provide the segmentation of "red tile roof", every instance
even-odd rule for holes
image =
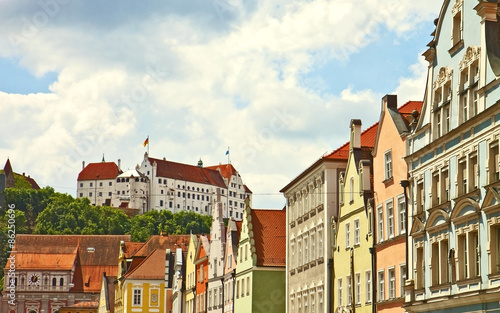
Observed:
[[[98,301],[81,301],[83,302],[79,302],[68,307],[73,308],[81,307],[88,308],[97,308],[98,306]]]
[[[286,266],[286,212],[284,207],[282,210],[265,210],[251,209],[251,219],[253,235],[257,257],[257,266],[275,266],[282,267]]]
[[[279,191],[281,192],[285,192],[285,190],[299,180],[319,164],[324,161],[336,161],[347,162],[348,158],[349,158],[350,142],[347,142],[341,146],[330,153],[323,156],[313,164],[295,178],[288,184]],[[375,142],[377,134],[378,122],[368,128],[361,133],[361,147],[374,147]]]
[[[414,111],[421,112],[422,107],[423,103],[422,101],[408,101],[408,102],[402,105],[398,110],[401,114],[410,114]]]
[[[150,279],[161,280],[165,279],[165,268],[166,256],[165,249],[154,249],[142,262],[131,271],[130,271],[124,276],[128,279]]]
[[[187,253],[187,250],[189,245],[190,235],[169,235],[165,236],[159,235],[155,235],[150,237],[134,255],[134,257],[146,257],[152,252],[156,249],[169,249],[174,252],[175,252],[177,248],[181,248],[183,252]]]
[[[45,266],[47,270],[54,270],[63,268],[66,270],[70,263],[75,265],[75,269],[72,283],[75,285],[69,292],[99,292],[101,288],[101,283],[103,272],[110,273],[117,273],[118,269],[118,258],[120,246],[120,241],[130,242],[130,235],[33,235],[17,234],[14,250],[16,256],[16,266],[18,265],[17,260],[21,261],[21,268],[25,270],[34,269],[42,269],[40,266]],[[60,266],[58,269],[54,261],[58,262]]]
[[[79,173],[77,181],[87,180],[108,179],[115,179],[118,175],[122,173],[122,172],[114,162],[102,162],[98,163],[90,163]]]
[[[164,177],[185,180],[187,181],[213,185],[221,187],[226,189],[226,185],[219,171],[213,169],[207,168],[201,168],[198,166],[196,166],[180,163],[159,159],[149,157],[148,159],[151,165],[156,161],[157,167],[157,177]]]
[[[207,169],[218,170],[222,176],[222,177],[227,179],[228,183],[229,183],[233,175],[237,175],[238,174],[236,170],[233,166],[232,164],[221,164],[219,165],[206,167]]]

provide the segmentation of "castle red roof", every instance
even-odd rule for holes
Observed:
[[[257,257],[257,266],[265,266],[282,267],[286,266],[286,212],[284,207],[282,210],[265,210],[251,209],[251,219],[253,235]]]
[[[151,165],[156,162],[157,166],[157,176],[162,177],[185,180],[187,181],[213,185],[224,188],[226,188],[226,185],[219,171],[213,169],[180,163],[148,157],[148,159]]]
[[[115,179],[118,175],[122,173],[118,166],[113,162],[102,162],[98,163],[90,163],[79,173],[77,181],[87,180],[110,179]]]

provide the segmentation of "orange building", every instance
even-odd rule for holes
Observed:
[[[404,287],[407,274],[406,269],[406,206],[404,190],[400,182],[407,179],[407,167],[404,157],[406,153],[406,136],[410,133],[411,125],[421,110],[422,102],[409,102],[397,109],[397,95],[386,95],[383,99],[376,142],[373,153],[374,187],[374,234],[376,257],[374,275],[374,293],[377,312],[386,313],[402,313],[406,310],[402,308],[404,301]]]
[[[208,236],[201,235],[199,239],[200,239],[195,260],[196,272],[196,296],[195,313],[203,313],[207,311],[207,292],[208,276],[208,272],[210,249],[210,244]]]

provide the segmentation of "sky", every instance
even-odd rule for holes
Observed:
[[[50,186],[61,192],[76,196],[77,177],[83,163],[121,160],[122,170],[133,168],[141,162],[147,149],[142,144],[149,135],[150,156],[193,165],[201,158],[205,166],[228,162],[228,146],[230,160],[253,193],[253,208],[282,208],[286,202],[280,190],[322,156],[348,141],[350,119],[362,119],[364,130],[379,120],[382,97],[387,94],[397,94],[399,106],[411,100],[423,100],[427,65],[423,56],[442,3],[435,0],[250,0],[170,0],[162,1],[32,0],[0,1],[0,127],[0,163],[10,159],[15,172],[31,175],[41,187]]]

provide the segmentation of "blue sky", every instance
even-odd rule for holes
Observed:
[[[0,38],[0,114],[10,117],[3,126],[0,147],[0,160],[10,157],[15,171],[29,173],[43,186],[50,185],[63,192],[76,195],[76,178],[83,162],[99,162],[104,154],[108,161],[122,160],[123,169],[136,167],[145,151],[141,144],[149,134],[151,156],[195,165],[200,156],[207,166],[228,161],[225,152],[231,146],[231,161],[254,194],[254,206],[260,208],[280,208],[285,202],[279,190],[322,155],[338,147],[348,140],[348,125],[351,118],[362,118],[365,128],[378,120],[381,98],[386,94],[397,94],[400,104],[410,100],[422,100],[427,67],[421,56],[430,38],[441,4],[433,0],[413,1],[388,0],[384,2],[332,0],[294,1],[274,0],[152,1],[141,4],[131,1],[23,0],[0,4],[0,32],[7,35]]]

